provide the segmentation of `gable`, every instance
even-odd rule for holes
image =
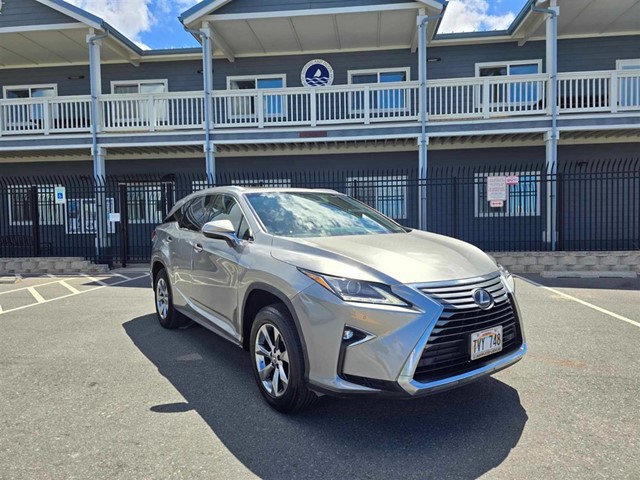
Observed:
[[[3,5],[0,14],[0,28],[40,25],[73,23],[77,23],[77,20],[35,0],[3,0]]]

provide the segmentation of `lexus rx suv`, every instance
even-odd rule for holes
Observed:
[[[200,191],[180,200],[154,233],[151,267],[157,314],[161,326],[173,330],[194,321],[248,351],[258,388],[266,401],[280,412],[292,412],[308,407],[321,395],[417,397],[455,387],[505,368],[519,361],[527,350],[521,318],[514,295],[514,279],[489,256],[470,244],[440,235],[405,228],[357,200],[331,190],[219,187]]]

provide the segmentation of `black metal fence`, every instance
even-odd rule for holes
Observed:
[[[214,185],[326,188],[346,193],[383,212],[405,226],[418,228],[420,213],[420,192],[425,190],[427,230],[462,239],[489,251],[596,250],[631,250],[640,248],[640,159],[623,159],[614,161],[566,163],[556,174],[546,174],[544,164],[517,165],[502,167],[447,167],[430,169],[425,183],[415,169],[309,171],[223,172],[214,180],[203,176],[182,174],[159,177],[108,177],[96,183],[92,177],[17,177],[0,179],[0,257],[61,256],[85,257],[99,262],[123,264],[149,261],[152,230],[160,223],[177,200],[195,191]],[[98,215],[106,217],[103,230],[99,231]]]

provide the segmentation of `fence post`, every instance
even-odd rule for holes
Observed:
[[[33,257],[40,257],[40,224],[39,207],[39,203],[38,186],[30,186],[30,199],[31,213],[32,225],[33,247]]]
[[[120,249],[121,263],[123,268],[127,266],[128,252],[128,204],[127,185],[122,183],[119,187],[120,221]]]
[[[457,229],[458,220],[457,216],[458,204],[458,178],[454,176],[452,179],[452,199],[451,203],[452,215],[452,237],[457,238],[458,234]]]
[[[557,199],[555,204],[556,208],[556,218],[557,226],[556,224],[557,238],[557,251],[564,251],[564,208],[563,175],[562,173],[557,173],[555,181],[556,181],[556,191]]]

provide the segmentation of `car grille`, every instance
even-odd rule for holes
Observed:
[[[440,379],[467,372],[483,366],[518,349],[523,344],[520,324],[512,298],[508,293],[499,276],[493,278],[464,284],[430,286],[420,287],[421,291],[443,305],[444,309],[434,328],[424,349],[414,375],[414,379],[423,383]],[[470,354],[471,335],[476,332],[498,326],[503,326],[503,351],[472,361]],[[473,291],[478,288],[483,288],[494,297],[494,305],[488,310],[481,310],[472,298]]]

